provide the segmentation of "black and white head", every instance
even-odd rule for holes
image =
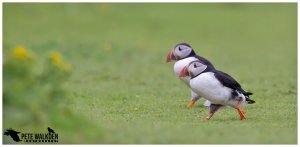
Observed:
[[[208,66],[204,64],[199,61],[194,61],[190,63],[182,69],[180,73],[180,77],[184,77],[189,76],[192,78],[204,72],[208,67]]]
[[[195,53],[191,46],[189,44],[185,43],[180,43],[178,44],[168,53],[167,60],[165,61],[169,62],[173,60],[176,61],[189,57],[193,55],[195,55]]]

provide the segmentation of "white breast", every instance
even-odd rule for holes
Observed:
[[[225,87],[215,78],[214,73],[210,72],[206,72],[208,73],[203,73],[192,79],[190,82],[191,89],[199,95],[201,95],[205,98],[213,103],[217,104],[221,104],[226,105],[226,104],[231,97],[231,94],[232,90],[230,88],[226,87]]]
[[[197,58],[193,57],[190,57],[183,59],[175,62],[174,67],[174,72],[177,77],[179,77],[180,72],[182,69],[184,67],[189,64],[189,63],[193,61],[198,60]],[[190,84],[190,77],[180,77],[180,78],[183,82],[189,86]]]

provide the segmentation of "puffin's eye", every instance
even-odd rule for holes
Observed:
[[[179,51],[183,51],[182,50],[179,46]]]
[[[197,67],[195,63],[194,66],[195,69]]]

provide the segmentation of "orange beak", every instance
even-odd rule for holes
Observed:
[[[169,62],[173,60],[176,60],[176,56],[174,56],[173,51],[172,49],[168,54],[167,57],[166,62]]]
[[[179,78],[180,77],[184,77],[189,76],[189,72],[187,68],[187,66],[186,66],[183,68],[182,69],[180,72]]]

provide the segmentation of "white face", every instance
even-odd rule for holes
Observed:
[[[175,47],[173,52],[175,56],[179,59],[185,58],[186,57],[192,52],[192,48],[185,45],[179,45]]]
[[[189,68],[187,68],[190,73],[191,74],[193,74],[189,76],[191,76],[194,75],[192,76],[198,75],[204,71],[207,67],[207,65],[205,65],[198,61],[195,61],[191,63],[188,67]]]

